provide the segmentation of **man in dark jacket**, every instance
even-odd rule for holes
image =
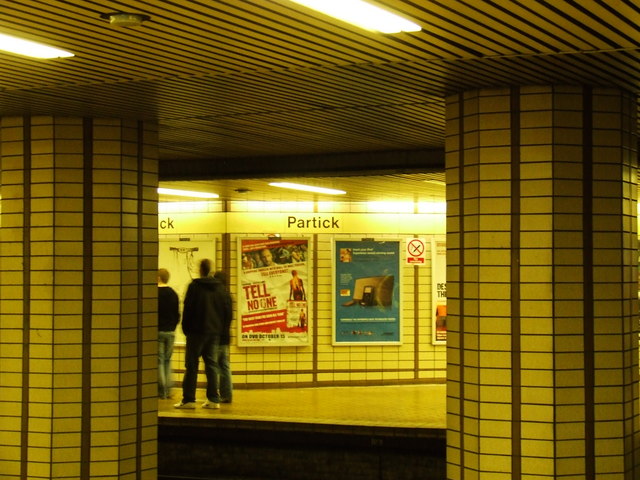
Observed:
[[[227,277],[225,273],[221,271],[217,271],[213,276],[225,287],[226,295],[225,301],[226,305],[225,310],[225,315],[222,320],[223,329],[220,338],[220,344],[217,350],[218,354],[218,362],[220,369],[220,397],[219,399],[221,403],[231,403],[233,394],[232,376],[230,365],[230,342],[231,336],[230,331],[230,327],[232,320],[232,298],[228,288]]]
[[[184,302],[182,325],[183,331],[186,337],[185,372],[183,383],[183,400],[173,407],[183,409],[193,409],[196,405],[196,392],[199,358],[203,358],[207,381],[206,400],[203,404],[202,408],[220,408],[219,387],[219,378],[220,370],[218,362],[218,350],[223,329],[223,319],[231,315],[226,299],[227,293],[226,288],[216,279],[210,276],[212,262],[208,259],[203,259],[200,264],[200,278],[193,280],[187,290]]]
[[[180,319],[179,306],[179,298],[177,294],[168,284],[170,274],[168,270],[164,268],[160,268],[157,275],[158,281],[158,333],[159,347],[158,354],[159,360],[158,383],[159,397],[164,398],[169,398],[172,384],[172,377],[171,360],[175,337],[175,330]]]

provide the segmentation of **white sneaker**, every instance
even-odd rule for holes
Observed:
[[[218,403],[212,402],[208,400],[207,400],[202,404],[202,408],[211,409],[220,409],[220,404]]]
[[[174,404],[174,408],[179,409],[195,409],[196,407],[196,403],[194,402],[179,402],[181,403]]]

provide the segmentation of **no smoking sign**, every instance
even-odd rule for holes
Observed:
[[[426,262],[426,253],[425,240],[417,238],[413,238],[406,241],[406,262],[409,264],[420,265],[424,265]]]

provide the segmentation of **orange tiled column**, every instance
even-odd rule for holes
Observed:
[[[4,479],[156,479],[157,370],[156,297],[157,238],[157,178],[156,131],[143,123],[96,119],[41,117],[0,119],[0,186],[1,190],[0,267],[0,476]]]
[[[544,86],[472,91],[447,98],[446,166],[447,170],[448,350],[448,480],[508,480],[558,478],[569,480],[635,480],[640,479],[638,405],[638,288],[636,104],[635,96],[613,89]]]

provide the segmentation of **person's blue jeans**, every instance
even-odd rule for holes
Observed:
[[[219,345],[217,349],[218,358],[218,362],[220,369],[220,401],[228,403],[232,401],[233,392],[232,377],[230,365],[229,350],[229,345]]]
[[[159,331],[158,336],[158,393],[160,398],[168,398],[172,385],[171,372],[172,374],[171,361],[175,337],[175,333],[172,331]]]
[[[195,402],[199,361],[201,356],[204,362],[204,366],[207,383],[206,395],[208,400],[215,403],[219,403],[220,399],[219,392],[219,383],[220,367],[218,361],[218,357],[219,337],[214,335],[200,334],[187,335],[185,357],[185,374],[183,380],[183,403]]]

